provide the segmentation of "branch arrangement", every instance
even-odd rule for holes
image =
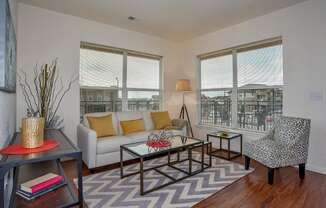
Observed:
[[[43,64],[40,68],[36,65],[33,72],[33,83],[29,83],[27,77],[27,73],[24,71],[18,74],[18,81],[22,91],[25,102],[27,106],[27,116],[45,117],[45,122],[46,128],[58,128],[62,124],[63,120],[57,114],[61,103],[63,99],[71,89],[72,84],[78,80],[78,76],[71,77],[68,82],[64,83],[61,76],[59,75],[57,67],[57,58],[50,64]]]

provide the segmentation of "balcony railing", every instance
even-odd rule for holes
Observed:
[[[141,100],[128,100],[128,110],[132,111],[136,111],[155,110],[159,110],[160,106],[160,102],[157,100],[145,100],[147,101]]]
[[[257,130],[261,131],[265,131],[271,129],[274,119],[282,114],[282,101],[238,101],[238,126],[241,128]],[[209,124],[227,126],[231,125],[231,99],[214,100],[210,100],[202,100],[201,105],[201,123],[205,124]]]
[[[115,112],[122,111],[122,104],[121,100],[117,100],[119,101],[80,101],[80,106],[81,116],[87,113],[100,112]],[[140,99],[142,100],[129,100],[128,103],[128,110],[134,111],[149,110],[159,110],[160,102],[155,100],[144,100]]]

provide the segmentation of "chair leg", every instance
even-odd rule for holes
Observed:
[[[250,165],[250,158],[247,156],[245,156],[245,170],[248,170]]]
[[[305,175],[305,164],[303,163],[304,164],[299,164],[299,175],[300,179],[304,179]]]
[[[271,185],[273,185],[274,179],[274,168],[269,168],[268,166],[268,183]]]

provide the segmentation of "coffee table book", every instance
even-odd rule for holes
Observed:
[[[63,180],[63,176],[58,175],[53,173],[49,173],[47,174],[46,174],[36,178],[23,183],[20,185],[20,189],[25,192],[30,193],[34,193],[40,191],[45,188],[47,188]]]
[[[57,183],[47,187],[43,189],[33,193],[26,192],[20,189],[19,188],[16,192],[16,194],[25,199],[29,201],[44,195],[57,189],[67,184],[66,183],[63,179]]]

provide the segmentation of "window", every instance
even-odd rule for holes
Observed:
[[[217,124],[221,125],[230,126],[231,122],[231,97],[233,84],[232,59],[232,54],[220,56],[201,61],[201,76],[202,80],[201,85],[201,120],[203,124]]]
[[[200,108],[201,124],[207,124],[224,126],[228,127],[250,129],[264,131],[270,129],[275,118],[282,115],[283,85],[283,64],[282,41],[278,38],[274,39],[246,45],[228,49],[218,52],[199,56],[200,60],[200,81],[201,103]]]
[[[122,87],[123,59],[123,53],[111,53],[100,51],[81,48],[80,51],[80,106],[81,116],[86,113],[94,112],[115,111],[120,111],[122,108]]]
[[[155,110],[159,110],[160,108],[160,95],[158,91],[128,91],[128,110],[134,111],[137,110],[149,110],[147,109]]]
[[[156,110],[160,109],[162,100],[161,91],[161,57],[123,49],[118,49],[86,43],[82,43],[80,51],[80,95],[81,116],[86,113],[110,111],[115,112],[125,110]]]
[[[127,77],[128,99],[128,110],[147,110],[149,109],[154,110],[158,110],[160,106],[160,70],[160,60],[134,56],[132,55],[128,55],[127,66]]]

